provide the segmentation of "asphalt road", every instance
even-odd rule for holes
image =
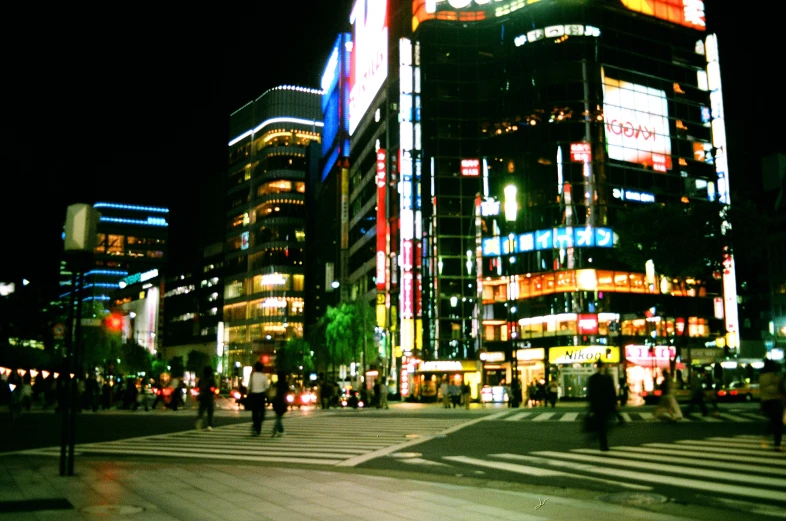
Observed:
[[[724,509],[737,514],[747,513],[759,518],[782,513],[786,503],[786,454],[763,449],[758,446],[766,425],[755,403],[723,405],[721,418],[688,415],[683,423],[662,423],[651,419],[653,407],[634,407],[623,409],[630,422],[613,427],[609,436],[612,451],[600,454],[596,442],[582,432],[584,404],[561,404],[555,409],[514,409],[499,407],[465,409],[444,409],[436,405],[394,404],[390,410],[298,410],[285,415],[286,438],[250,437],[250,412],[225,409],[216,413],[213,432],[195,431],[196,410],[118,411],[83,412],[78,415],[77,466],[82,458],[110,460],[161,461],[161,457],[183,462],[232,462],[245,464],[337,469],[450,483],[457,482],[496,487],[547,487],[557,495],[594,494],[638,506],[661,502],[696,509]],[[0,417],[0,457],[58,457],[60,441],[60,416],[52,412],[30,412],[12,420],[6,415]],[[272,427],[270,411],[263,435]]]

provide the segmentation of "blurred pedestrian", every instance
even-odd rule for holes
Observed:
[[[450,401],[449,384],[447,375],[443,375],[441,382],[440,389],[440,393],[444,409],[445,408],[450,408]]]
[[[589,413],[586,425],[586,429],[589,433],[597,436],[601,451],[609,451],[608,436],[608,427],[610,415],[617,410],[618,404],[613,380],[609,375],[602,360],[598,360],[596,364],[597,371],[588,379],[587,388],[587,394],[589,405]]]
[[[203,417],[206,413],[207,430],[212,432],[214,408],[214,399],[216,388],[216,383],[214,377],[212,368],[205,365],[202,376],[198,383],[199,392],[198,397],[199,406],[198,413],[198,417],[196,423],[196,429],[199,430],[204,426]],[[173,400],[177,399],[173,396]]]
[[[664,370],[662,374],[663,380],[660,387],[661,393],[660,401],[654,413],[654,417],[661,419],[668,419],[673,422],[683,420],[683,414],[674,394],[674,384],[671,379],[671,375],[668,371]]]
[[[554,409],[558,399],[559,385],[558,380],[552,377],[551,381],[548,387],[548,398],[549,402]]]
[[[381,386],[378,378],[374,380],[373,389],[373,404],[377,409],[381,408]]]
[[[274,412],[276,416],[275,422],[272,433],[272,437],[283,436],[284,432],[283,424],[282,420],[285,413],[287,412],[289,405],[287,401],[287,396],[289,389],[287,381],[287,376],[285,372],[279,371],[278,374],[278,379],[275,386],[275,393],[272,404]]]
[[[471,389],[469,383],[465,378],[461,386],[462,402],[464,405],[465,409],[469,409],[472,400],[471,395]]]
[[[451,379],[448,387],[448,391],[452,408],[456,408],[460,405],[460,401],[461,393],[459,386],[456,384],[454,379]]]
[[[784,424],[784,404],[786,401],[786,386],[783,375],[779,373],[776,363],[769,359],[765,359],[759,380],[760,390],[761,410],[768,417],[769,421],[766,432],[773,437],[774,447],[775,451],[782,451],[782,440]],[[765,437],[762,441],[762,448],[767,448],[768,445]]]
[[[705,398],[713,408],[713,416],[719,416],[719,409],[717,401],[717,395],[715,389],[715,385],[713,376],[711,371],[706,371],[704,380],[705,384]]]
[[[100,387],[95,375],[92,370],[85,384],[85,392],[87,405],[93,412],[97,412],[99,404]]]
[[[380,398],[379,396],[380,404],[380,408],[389,409],[388,399],[389,386],[387,380],[380,385]]]
[[[511,382],[510,389],[509,402],[509,406],[513,408],[518,408],[521,403],[521,399],[522,391],[520,382],[518,378],[514,377]]]
[[[248,399],[252,413],[252,435],[259,436],[261,433],[262,424],[264,420],[266,401],[266,394],[270,386],[270,380],[264,372],[264,367],[261,361],[257,361],[249,378],[248,395]]]
[[[527,391],[528,402],[530,407],[536,407],[537,405],[536,399],[537,389],[536,381],[532,380],[528,386]]]
[[[691,383],[691,397],[689,401],[689,405],[685,413],[691,414],[697,405],[702,412],[702,416],[708,416],[708,410],[705,399],[703,370],[697,369],[696,373],[692,376]]]

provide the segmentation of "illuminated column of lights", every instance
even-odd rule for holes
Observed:
[[[714,160],[717,178],[717,190],[719,201],[725,205],[730,205],[728,173],[728,164],[725,125],[717,36],[714,34],[708,35],[704,43],[704,48],[707,64],[707,85],[710,92],[711,116],[712,144],[715,149],[715,156]],[[728,343],[729,347],[739,348],[739,327],[736,284],[736,271],[733,254],[725,252],[723,263],[723,273],[722,277],[724,298],[725,327],[729,336]],[[727,234],[732,226],[725,220],[722,224],[722,234]]]
[[[422,312],[422,295],[421,256],[422,251],[421,200],[420,180],[422,167],[419,155],[420,144],[420,130],[419,115],[416,110],[419,102],[416,90],[419,85],[416,72],[413,67],[413,46],[411,40],[402,37],[399,42],[400,60],[399,134],[400,134],[399,166],[401,178],[400,190],[400,224],[401,282],[399,302],[401,321],[401,348],[405,356],[410,357],[414,348],[421,348]]]

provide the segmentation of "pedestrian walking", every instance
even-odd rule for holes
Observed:
[[[774,448],[775,451],[782,451],[782,440],[784,424],[784,404],[786,401],[786,386],[783,375],[778,371],[778,367],[774,361],[766,359],[762,368],[759,381],[760,389],[761,411],[768,417],[769,421],[766,432],[767,436],[773,436]],[[762,439],[762,448],[768,448],[766,437]]]
[[[85,392],[87,407],[94,412],[98,411],[100,399],[100,387],[95,374],[91,371],[85,385]]]
[[[199,392],[198,397],[199,406],[198,413],[198,417],[196,423],[197,430],[200,430],[204,425],[203,417],[206,412],[206,427],[208,431],[212,431],[213,424],[214,404],[214,397],[217,386],[214,377],[212,368],[208,366],[204,367],[202,376],[198,383]],[[173,400],[177,399],[173,396]]]
[[[389,409],[388,398],[389,386],[387,381],[383,383],[385,384],[380,386],[380,393],[379,400],[380,408]]]
[[[514,377],[511,382],[510,389],[509,402],[509,406],[513,408],[519,408],[521,401],[521,387],[520,382],[518,378]]]
[[[443,375],[440,387],[440,393],[443,405],[443,408],[450,408],[450,403],[449,384],[447,375]]]
[[[552,407],[555,408],[558,398],[559,384],[557,378],[553,378],[549,384],[547,392],[548,396],[548,400]]]
[[[452,408],[457,408],[460,404],[461,392],[459,387],[452,378],[448,387],[448,391]]]
[[[699,369],[692,377],[691,382],[691,397],[689,401],[689,405],[685,412],[691,414],[697,405],[702,412],[702,416],[708,416],[708,410],[705,399],[704,380],[703,370]]]
[[[598,360],[596,364],[597,371],[588,379],[587,388],[589,407],[589,414],[586,421],[586,429],[589,434],[597,436],[601,451],[609,451],[608,436],[608,427],[610,415],[617,410],[617,400],[613,380],[609,375],[602,360]]]
[[[470,408],[470,404],[472,400],[471,395],[471,389],[469,384],[465,379],[461,386],[462,402],[466,410]]]
[[[272,437],[283,436],[284,432],[284,429],[282,420],[289,407],[287,400],[287,396],[289,389],[286,372],[278,371],[278,379],[275,386],[275,394],[272,403],[273,409],[276,416],[275,422],[272,433]]]
[[[679,421],[683,419],[683,415],[674,395],[673,390],[674,386],[669,372],[664,370],[662,375],[663,379],[660,387],[661,393],[660,401],[654,413],[654,417],[661,419],[668,419],[671,421]]]
[[[713,416],[719,416],[719,408],[717,402],[717,395],[715,391],[714,384],[714,380],[711,371],[707,371],[705,375],[705,399],[709,398],[708,399],[710,405],[711,404],[713,408]]]
[[[248,394],[248,399],[252,413],[252,435],[259,436],[261,433],[262,424],[264,420],[266,401],[266,394],[270,386],[270,380],[264,372],[264,365],[258,360],[249,379]]]
[[[528,402],[530,407],[537,407],[537,388],[536,381],[532,380],[529,385],[527,389]]]

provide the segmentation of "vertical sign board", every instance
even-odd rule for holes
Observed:
[[[386,151],[380,148],[377,152],[376,184],[377,186],[377,210],[376,233],[376,283],[378,291],[384,291],[386,287],[386,241],[387,231],[386,208]]]
[[[406,38],[400,38],[399,43],[400,62],[399,67],[400,84],[399,109],[399,138],[400,146],[398,163],[401,181],[399,206],[400,212],[400,227],[401,279],[399,299],[401,323],[401,347],[405,355],[410,355],[415,346],[415,326],[414,322],[415,312],[414,269],[416,265],[414,248],[415,234],[415,199],[418,195],[413,177],[414,173],[413,151],[414,145],[412,78],[412,42]]]
[[[349,173],[348,162],[345,158],[340,170],[341,180],[340,209],[341,231],[340,268],[340,294],[342,299],[346,298],[348,289],[347,286],[349,254],[349,205],[348,201],[349,197]]]
[[[715,149],[715,163],[719,201],[726,205],[730,205],[728,174],[727,148],[725,126],[717,37],[713,34],[706,37],[704,47],[707,64],[707,76],[710,93],[712,144]],[[726,254],[723,261],[724,267],[722,279],[723,289],[725,325],[727,332],[732,336],[735,349],[739,345],[739,325],[736,280],[736,271],[734,259],[732,254]],[[729,228],[728,223],[724,222],[721,229],[724,235]]]

